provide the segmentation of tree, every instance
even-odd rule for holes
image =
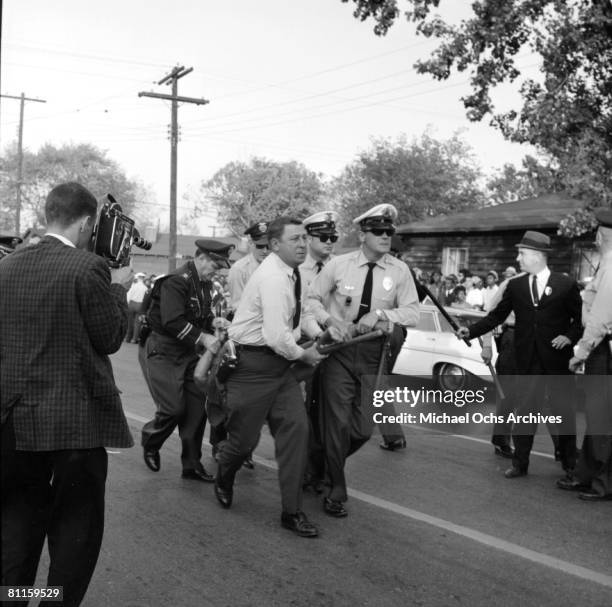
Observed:
[[[62,182],[75,181],[82,183],[99,199],[110,192],[121,205],[124,212],[129,215],[137,211],[138,203],[144,199],[145,195],[143,186],[137,182],[128,178],[116,162],[108,158],[105,152],[89,144],[67,145],[58,148],[50,144],[44,144],[36,154],[25,151],[23,161],[23,183],[21,191],[23,225],[31,224],[34,228],[45,225],[44,206],[46,196],[52,188]],[[16,146],[12,146],[0,159],[0,173],[7,177],[0,186],[0,195],[7,208],[7,213],[3,213],[3,229],[14,229],[17,164],[18,159]]]
[[[459,73],[470,69],[472,93],[462,99],[469,119],[477,121],[490,114],[492,123],[510,140],[530,143],[540,147],[556,159],[561,167],[573,170],[571,180],[582,194],[601,204],[612,203],[612,3],[608,0],[480,0],[472,3],[473,17],[453,27],[431,12],[441,4],[440,0],[406,0],[405,18],[416,24],[417,34],[440,39],[440,44],[429,59],[417,62],[415,66],[420,73],[428,73],[438,80],[447,79],[455,68]],[[523,107],[497,114],[490,93],[501,82],[514,82],[521,74],[516,61],[527,49],[538,55],[541,61],[541,81],[525,78],[520,87]],[[374,30],[377,35],[384,35],[400,15],[397,0],[351,0],[356,5],[354,16],[362,20],[373,18],[376,23]]]
[[[541,160],[528,155],[522,161],[522,165],[519,169],[514,164],[507,163],[498,171],[487,180],[487,187],[488,193],[487,198],[490,203],[498,204],[516,201],[522,199],[536,197],[548,193],[567,191],[563,175],[550,159],[545,158]]]
[[[224,166],[209,180],[201,183],[194,211],[189,215],[195,219],[208,204],[214,204],[218,210],[220,222],[226,225],[237,235],[242,235],[245,229],[255,221],[270,220],[280,215],[291,215],[302,218],[319,209],[323,193],[322,184],[317,174],[309,170],[303,165],[293,161],[281,163],[259,158],[252,158],[249,163],[232,162]]]
[[[371,149],[362,152],[354,162],[347,166],[339,177],[334,180],[331,187],[333,197],[336,201],[342,230],[349,231],[353,229],[352,220],[372,206],[383,203],[391,203],[398,209],[400,222],[455,212],[482,204],[485,198],[476,184],[480,177],[480,170],[473,160],[470,147],[456,134],[446,141],[439,141],[426,132],[420,139],[413,138],[409,143],[403,135],[395,140],[387,139],[374,140]]]

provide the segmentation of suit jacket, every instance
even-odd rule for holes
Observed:
[[[530,275],[526,274],[510,280],[498,305],[490,311],[488,315],[470,327],[470,339],[485,334],[504,322],[510,312],[514,311],[516,317],[515,330],[515,350],[518,373],[528,373],[536,355],[546,372],[563,374],[568,372],[568,363],[573,353],[571,345],[557,351],[551,344],[552,340],[559,335],[566,335],[574,345],[582,333],[581,318],[581,299],[577,282],[562,273],[551,272],[545,292],[541,297],[537,307],[533,305],[530,288]]]
[[[122,407],[108,355],[119,349],[127,327],[126,291],[121,285],[110,284],[110,271],[102,258],[92,253],[67,246],[54,237],[46,236],[38,244],[20,249],[0,261],[0,402],[2,424],[6,422],[11,410],[17,450],[33,451],[133,446],[133,442]]]

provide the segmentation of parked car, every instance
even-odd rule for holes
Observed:
[[[480,356],[481,348],[477,339],[471,341],[471,347],[456,337],[451,326],[438,309],[432,304],[423,303],[420,307],[420,318],[416,327],[408,329],[408,333],[392,372],[398,374],[432,379],[440,389],[462,389],[483,382],[493,382],[493,378],[489,369]],[[468,326],[486,315],[485,312],[448,307],[444,310],[449,313],[460,326]],[[497,359],[496,340],[492,340],[493,355],[492,364]]]

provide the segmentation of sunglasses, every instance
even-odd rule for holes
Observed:
[[[269,247],[269,245],[267,244],[255,244],[255,246],[256,248],[261,250],[264,249],[268,249]]]
[[[317,237],[322,243],[326,243],[330,240],[332,244],[333,243],[337,242],[339,236],[335,235],[317,235]]]
[[[365,231],[367,231],[371,233],[375,236],[379,237],[383,236],[383,234],[389,237],[392,237],[395,233],[395,228],[391,227],[392,228],[371,228]]]

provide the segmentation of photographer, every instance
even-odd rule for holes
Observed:
[[[45,210],[48,232],[37,246],[21,248],[0,262],[0,359],[2,447],[2,585],[28,586],[34,583],[44,540],[48,538],[50,561],[47,585],[63,587],[65,605],[79,605],[85,594],[99,555],[104,525],[104,496],[108,462],[105,447],[131,447],[133,443],[121,404],[108,355],[119,349],[127,327],[126,289],[133,279],[129,267],[110,271],[103,259],[87,251],[96,219],[97,201],[93,195],[79,183],[65,183],[54,188],[47,197]]]

